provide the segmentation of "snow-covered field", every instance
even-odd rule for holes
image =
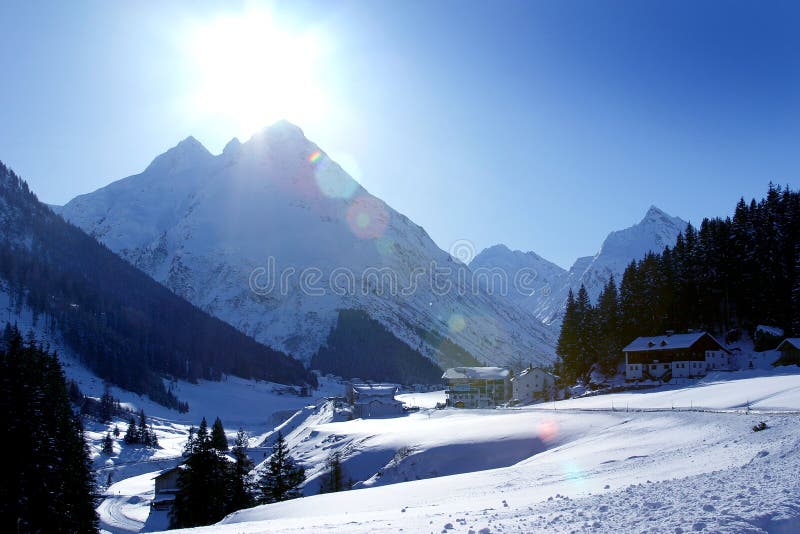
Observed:
[[[800,374],[767,375],[762,371],[712,376],[690,387],[592,397],[510,410],[423,410],[401,418],[333,422],[336,412],[327,404],[289,434],[288,440],[300,462],[317,466],[332,449],[343,453],[345,472],[359,482],[353,491],[316,496],[315,469],[310,470],[308,498],[244,510],[201,532],[583,532],[800,532]],[[412,394],[423,402],[435,402],[436,394]],[[763,419],[769,428],[757,433],[750,428]],[[692,405],[712,412],[682,410]]]
[[[106,425],[91,422],[86,428],[101,486],[110,472],[112,479],[98,510],[105,532],[152,531],[167,528],[166,514],[150,512],[155,474],[178,463],[189,425],[197,425],[201,417],[221,417],[231,437],[240,425],[252,434],[251,446],[271,444],[274,427],[280,424],[295,457],[308,469],[306,498],[244,510],[198,532],[678,532],[800,532],[800,369],[756,365],[754,370],[714,374],[686,385],[580,398],[519,408],[491,410],[435,410],[444,397],[443,392],[401,394],[405,404],[421,410],[396,419],[348,420],[347,412],[322,398],[341,394],[341,384],[327,378],[312,398],[293,395],[284,386],[233,379],[217,383],[176,384],[178,396],[191,404],[190,413],[181,415],[128,392],[112,389],[131,409],[145,408],[160,439],[160,450],[124,445],[119,437],[110,458],[100,453],[100,440],[115,423],[125,432],[125,420]],[[326,457],[333,451],[341,452],[345,474],[356,482],[354,490],[336,494],[316,495]],[[100,396],[104,385],[58,345],[69,378],[73,378],[88,395]],[[46,339],[48,335],[22,317],[21,326]],[[763,419],[769,428],[756,434],[750,428]]]

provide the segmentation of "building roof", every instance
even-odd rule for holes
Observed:
[[[712,336],[706,332],[694,332],[689,333],[644,337],[639,337],[622,349],[625,352],[638,352],[668,350],[682,349],[686,349],[690,348],[702,338],[708,336],[723,349],[728,350]]]
[[[778,346],[776,350],[783,350],[788,347],[783,346],[788,345],[796,349],[800,349],[800,338],[787,338],[781,342]]]
[[[186,469],[185,462],[182,463],[174,467],[166,469],[160,472],[151,479],[155,480],[170,476],[172,473]]]
[[[523,377],[535,371],[539,371],[545,374],[556,377],[544,369],[537,367],[528,367],[522,371],[517,375],[511,378],[512,381],[518,378]]]
[[[398,386],[391,384],[353,384],[352,387],[356,396],[392,397],[393,398],[398,389]]]
[[[511,374],[509,369],[498,367],[455,367],[446,370],[442,377],[444,379],[470,379],[493,380],[502,380],[508,378]]]

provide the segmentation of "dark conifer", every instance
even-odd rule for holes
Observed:
[[[220,451],[227,451],[229,448],[227,439],[222,422],[218,416],[213,423],[210,436],[212,447],[213,447]]]
[[[296,464],[289,454],[288,447],[280,431],[277,440],[273,446],[273,452],[268,461],[268,465],[262,474],[258,482],[260,492],[259,503],[272,503],[301,497],[300,487],[305,480],[305,471],[303,467]]]
[[[109,431],[104,438],[102,444],[102,452],[108,456],[113,455],[114,451],[114,442]]]

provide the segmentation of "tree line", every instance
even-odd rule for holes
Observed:
[[[591,303],[585,288],[568,296],[557,351],[556,369],[565,384],[588,379],[593,368],[612,375],[623,358],[621,349],[636,337],[661,334],[669,330],[684,332],[690,329],[703,330],[734,340],[743,332],[752,334],[758,324],[774,325],[796,336],[800,335],[800,192],[770,184],[765,197],[748,203],[742,198],[738,201],[732,217],[703,219],[698,231],[691,223],[678,237],[675,244],[631,262],[625,270],[619,288],[612,278],[602,291],[596,304]]]
[[[63,371],[57,357],[34,343],[24,341],[17,328],[7,324],[0,340],[0,438],[4,443],[14,445],[0,457],[0,468],[4,481],[0,486],[0,529],[4,532],[97,532],[98,523],[94,508],[95,488],[88,449],[83,434],[81,419],[72,409]]]
[[[38,200],[25,182],[0,162],[0,289],[10,295],[12,308],[18,314],[27,307],[42,328],[59,334],[66,346],[100,378],[135,393],[148,395],[155,401],[173,408],[179,408],[179,400],[164,384],[163,375],[193,381],[200,379],[218,380],[225,374],[289,384],[316,386],[316,377],[298,361],[283,353],[267,347],[185,301],[113,253],[84,232],[67,222]]]

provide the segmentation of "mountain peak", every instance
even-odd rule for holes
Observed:
[[[154,159],[151,164],[147,167],[146,171],[151,171],[156,170],[173,174],[185,170],[213,157],[209,151],[198,140],[192,136],[188,136],[176,145]]]
[[[222,153],[225,154],[232,154],[238,151],[242,144],[237,137],[233,137],[225,146]]]
[[[304,141],[308,142],[302,129],[296,125],[286,120],[282,119],[264,128],[253,136],[253,138],[263,137],[271,140],[278,139],[301,139]]]
[[[305,136],[301,128],[285,120],[281,120],[264,128],[252,136],[243,146],[246,150],[269,154],[292,157],[306,157],[315,147]]]

